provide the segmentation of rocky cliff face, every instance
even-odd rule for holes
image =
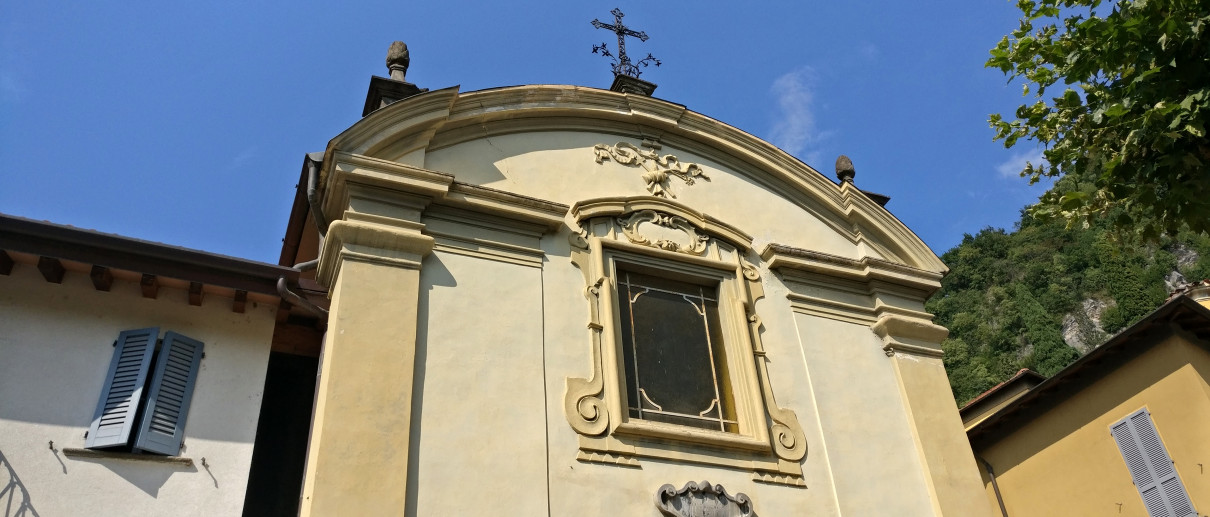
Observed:
[[[1066,314],[1063,319],[1061,330],[1065,343],[1078,351],[1082,356],[1106,340],[1110,336],[1103,328],[1101,324],[1101,317],[1106,309],[1117,304],[1113,299],[1087,298],[1081,304],[1078,310]]]

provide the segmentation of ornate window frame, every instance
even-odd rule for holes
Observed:
[[[571,427],[579,433],[579,461],[637,466],[643,457],[726,466],[750,470],[755,480],[803,487],[801,463],[808,444],[794,411],[778,407],[770,386],[755,302],[764,296],[759,270],[745,258],[751,254],[751,238],[735,228],[671,200],[647,196],[602,198],[579,202],[571,207],[571,259],[584,275],[589,312],[593,370],[589,378],[567,377],[564,401],[566,416]],[[627,395],[617,298],[617,272],[619,265],[667,272],[670,276],[718,286],[719,310],[728,373],[727,381],[734,398],[738,432],[709,430],[629,417],[626,407]]]

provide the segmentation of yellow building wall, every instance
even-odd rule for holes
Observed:
[[[1210,424],[1210,387],[1206,386],[1210,365],[1210,354],[1179,335],[1170,335],[1151,349],[1067,399],[997,443],[975,452],[993,466],[1008,516],[1096,516],[1115,515],[1144,516],[1148,515],[1110,430],[1110,426],[1137,409],[1146,406],[1199,515],[1210,510],[1210,477],[1203,472],[1210,461],[1210,440],[1206,439]],[[987,496],[995,504],[996,497],[988,475],[984,472]]]
[[[694,114],[663,118],[683,108],[648,99],[587,90],[581,95],[638,105],[607,114],[599,105],[523,100],[566,91],[559,87],[530,87],[476,94],[460,106],[453,91],[430,92],[368,116],[331,142],[324,166],[324,211],[333,222],[322,245],[316,279],[332,289],[331,317],[324,346],[302,502],[302,515],[655,515],[653,495],[663,484],[709,481],[750,497],[759,515],[989,515],[975,467],[937,352],[941,338],[922,305],[945,266],[902,225],[849,184],[839,186],[794,162]],[[575,428],[565,410],[569,381],[606,372],[594,356],[585,270],[572,259],[575,236],[587,231],[574,213],[577,203],[652,199],[643,167],[599,159],[598,146],[641,143],[647,123],[659,125],[660,155],[699,165],[705,178],[691,185],[674,178],[675,201],[745,246],[745,278],[761,281],[754,307],[735,306],[736,317],[749,310],[763,348],[751,357],[768,368],[761,381],[749,379],[755,402],[794,412],[783,428],[799,427],[807,457],[775,457],[773,443],[728,448],[668,438],[646,440],[646,453],[596,454],[603,439]],[[825,277],[823,291],[787,285],[761,251],[774,245],[805,249],[807,259],[772,251],[801,276]],[[424,109],[449,110],[439,131]],[[661,109],[641,117],[627,114],[650,104]],[[624,246],[640,246],[620,233],[609,237]],[[736,328],[734,337],[755,340],[750,328]]]

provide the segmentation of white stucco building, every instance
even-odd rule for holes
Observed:
[[[8,216],[0,216],[0,379],[0,488],[6,516],[107,515],[239,515],[242,510],[279,298],[274,287],[279,276],[294,280],[298,274],[290,269]],[[112,378],[111,368],[122,332],[152,328],[157,337],[183,336],[203,345],[196,358],[184,358],[185,368],[174,381],[175,362],[168,362],[158,395],[160,409],[143,430],[136,413],[147,406],[159,356],[152,338],[145,363],[139,356],[122,364],[117,376],[144,381],[138,396],[124,395],[125,404],[112,403],[105,419],[117,421],[104,447],[97,440],[97,406]],[[140,454],[131,448],[142,438],[155,438],[159,428],[188,430],[175,441],[157,446],[143,440],[141,445],[162,453]],[[185,378],[193,387],[183,401],[169,393]],[[186,421],[170,411],[177,402],[186,404]]]

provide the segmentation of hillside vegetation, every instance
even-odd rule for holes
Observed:
[[[1045,221],[1032,218],[1024,213],[1013,232],[991,228],[964,237],[963,242],[940,257],[952,271],[942,280],[942,287],[927,304],[928,310],[936,315],[935,322],[950,329],[950,336],[943,342],[944,360],[953,392],[960,405],[1013,375],[1019,368],[1030,368],[1049,377],[1117,332],[1144,317],[1164,302],[1171,290],[1175,271],[1191,281],[1210,278],[1210,238],[1202,234],[1182,233],[1157,243],[1123,244],[1131,239],[1112,233],[1106,225],[1067,229],[1063,221]],[[1062,181],[1055,188],[1076,188],[1072,183]]]

